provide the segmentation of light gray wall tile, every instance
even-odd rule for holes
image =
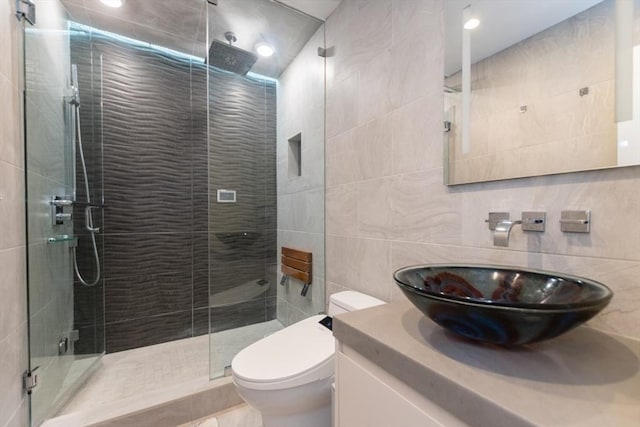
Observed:
[[[357,181],[358,173],[358,152],[356,146],[356,138],[357,134],[356,129],[352,129],[334,137],[328,137],[327,141],[326,150],[327,166],[326,164],[327,176],[326,181],[328,187]]]
[[[9,335],[0,341],[0,374],[0,386],[3,391],[3,397],[0,401],[0,422],[5,423],[14,418],[16,410],[20,407],[24,396],[23,393],[22,374],[26,368],[27,353],[26,338],[27,333],[25,321],[19,327],[15,328]]]
[[[355,149],[353,153],[357,153],[356,160],[351,167],[356,168],[358,180],[375,178],[390,175],[392,172],[392,163],[387,161],[392,155],[392,119],[391,115],[385,115],[369,122],[356,130]]]
[[[5,426],[6,427],[24,427],[28,425],[29,421],[29,416],[28,399],[24,396],[23,399],[11,418]]]
[[[391,53],[387,48],[363,66],[360,72],[358,96],[359,125],[365,124],[371,120],[379,118],[387,114],[391,109],[390,87],[391,75]]]
[[[327,104],[326,115],[326,136],[330,138],[355,127],[358,123],[358,74],[354,73],[333,87],[328,87],[326,99]]]
[[[441,168],[443,160],[443,143],[441,138],[431,137],[441,132],[443,120],[442,108],[434,103],[430,97],[423,97],[394,111],[392,121],[393,167],[393,173],[398,174],[407,173],[429,169]]]
[[[5,226],[0,234],[0,249],[14,248],[24,244],[25,236],[24,201],[24,171],[16,166],[0,161],[0,216],[3,220]]]
[[[311,289],[305,297],[301,296],[302,283],[291,277],[286,285],[277,287],[277,318],[286,325],[323,310],[325,303],[324,267],[325,189],[325,132],[324,85],[324,59],[317,56],[317,46],[324,46],[324,27],[321,27],[280,77],[278,89],[277,146],[278,169],[277,174],[278,209],[277,270],[280,279],[281,248],[285,246],[312,252],[313,256],[313,272]],[[301,134],[301,176],[289,176],[289,138]],[[356,119],[350,118],[345,122],[335,115],[332,120],[337,128],[356,126]],[[352,89],[357,91],[357,85],[352,84]]]
[[[3,305],[0,311],[0,339],[3,339],[12,333],[23,323],[26,318],[26,283],[25,270],[26,264],[24,247],[19,247],[11,249],[0,250],[0,270],[2,273],[0,276],[0,295],[2,295]]]
[[[327,188],[326,195],[326,234],[331,235],[350,236],[355,237],[357,234],[357,184],[346,184],[338,186]]]
[[[442,185],[442,170],[435,169],[430,171],[399,175],[393,179],[389,194],[392,209],[391,214],[391,233],[398,240],[457,244],[461,243],[462,206],[460,194]]]
[[[358,207],[357,211],[358,231],[358,236],[373,238],[392,238],[394,229],[393,218],[394,215],[392,203],[392,195],[395,177],[387,177],[377,179],[358,182]]]
[[[355,257],[355,261],[352,266],[355,270],[357,279],[355,289],[361,292],[381,299],[387,301],[390,299],[391,279],[392,274],[391,265],[391,242],[387,240],[369,239],[358,239]]]
[[[443,32],[441,22],[440,13],[426,14],[426,18],[420,31],[400,40],[395,40],[391,49],[392,75],[390,90],[393,109],[397,108],[424,96],[433,96],[440,99],[444,82],[443,73]]]
[[[325,202],[325,192],[324,188],[319,188],[305,192],[305,200],[304,202],[306,207],[305,215],[303,222],[305,225],[302,231],[307,231],[305,232],[320,234],[324,233],[325,224],[324,220]]]
[[[0,52],[3,52],[3,59],[0,63],[0,74],[6,78],[16,90],[21,86],[21,78],[20,74],[21,66],[21,24],[15,19],[15,2],[10,0],[2,0],[0,4]]]
[[[356,256],[358,239],[354,237],[346,237],[327,235],[326,239],[327,275],[327,280],[336,284],[350,288],[356,288],[358,279],[357,272],[355,267],[356,263]]]
[[[440,14],[440,0],[392,0],[392,15],[393,43],[402,42],[405,38],[414,36],[424,31],[424,26],[432,22],[433,14]]]
[[[24,157],[22,140],[21,109],[20,101],[21,97],[16,85],[4,75],[0,73],[0,97],[3,101],[0,105],[0,116],[6,118],[6,122],[0,128],[0,159],[19,168],[24,168]],[[0,51],[3,51],[1,47]]]

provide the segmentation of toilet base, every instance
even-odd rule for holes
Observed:
[[[332,423],[332,417],[331,404],[311,411],[297,414],[278,416],[268,416],[262,415],[263,427],[331,427]]]
[[[335,379],[331,376],[317,381],[296,387],[272,390],[257,390],[245,387],[234,380],[239,395],[251,406],[259,410],[262,416],[264,427],[331,427],[332,422],[331,405],[331,385]]]

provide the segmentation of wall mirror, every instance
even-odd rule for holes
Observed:
[[[445,184],[452,185],[640,164],[640,46],[638,9],[640,2],[636,0],[447,0],[445,4],[445,85],[444,90]]]

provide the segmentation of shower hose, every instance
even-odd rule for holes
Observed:
[[[94,227],[93,222],[91,199],[89,187],[88,177],[82,142],[80,118],[80,108],[79,104],[74,104],[74,110],[76,118],[76,137],[78,144],[78,150],[81,162],[86,194],[87,205],[85,208],[85,228],[89,231],[91,238],[96,269],[95,278],[91,281],[85,279],[79,270],[77,256],[77,246],[72,247],[75,274],[80,282],[84,285],[89,287],[94,286],[99,282],[101,275],[100,261],[97,246],[95,234],[100,230]]]

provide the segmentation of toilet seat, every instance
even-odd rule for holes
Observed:
[[[316,315],[301,321],[260,340],[239,352],[232,361],[233,380],[239,386],[255,390],[276,390],[296,387],[332,377],[334,369],[335,340],[331,331],[318,323],[326,315]]]

